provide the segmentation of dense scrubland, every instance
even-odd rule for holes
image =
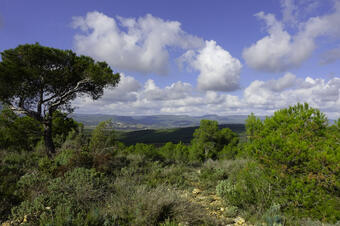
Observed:
[[[199,128],[195,130],[190,144],[168,142],[162,146],[140,143],[128,146],[118,141],[114,131],[107,129],[109,122],[103,121],[92,131],[90,136],[85,134],[83,126],[58,111],[53,116],[53,139],[57,152],[52,156],[48,156],[43,145],[41,124],[29,117],[16,115],[9,109],[3,109],[0,116],[0,222],[10,225],[176,225],[224,225],[237,217],[243,217],[249,225],[307,225],[340,224],[340,119],[330,126],[324,114],[306,104],[298,104],[278,111],[263,121],[251,113],[246,122],[246,137],[240,141],[239,135],[228,128],[220,128],[215,120],[202,120]],[[218,207],[211,205],[215,200],[195,201],[197,193],[208,194],[222,202]]]

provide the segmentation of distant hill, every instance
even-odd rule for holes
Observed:
[[[168,142],[178,143],[181,142],[187,144],[193,139],[193,134],[195,130],[199,127],[197,126],[193,127],[178,128],[164,129],[160,129],[156,130],[152,129],[141,130],[128,132],[117,132],[117,136],[118,140],[122,142],[126,145],[133,145],[137,143],[141,143],[158,145],[162,145]],[[233,131],[241,135],[245,132],[245,124],[221,124],[218,128],[229,128]]]
[[[154,129],[167,128],[190,127],[199,126],[201,119],[217,120],[219,124],[244,124],[248,116],[246,115],[233,115],[227,116],[209,115],[199,116],[177,115],[163,115],[141,116],[119,116],[115,115],[93,114],[73,114],[72,117],[77,121],[83,123],[87,127],[95,127],[99,122],[107,120],[112,120],[114,129],[123,130],[133,130]]]

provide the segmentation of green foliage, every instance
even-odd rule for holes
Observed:
[[[340,138],[339,127],[339,122],[332,126],[328,126],[328,121],[324,114],[318,110],[310,107],[306,104],[298,104],[285,109],[279,110],[271,117],[266,119],[262,122],[252,115],[248,118],[246,126],[249,138],[249,141],[246,147],[250,154],[257,158],[262,165],[268,170],[272,176],[272,181],[277,181],[282,188],[280,202],[283,206],[285,211],[295,215],[334,222],[340,219],[339,191],[340,189],[340,170],[339,166],[340,158],[340,147],[339,142]]]
[[[189,158],[189,147],[180,142],[181,143],[175,144],[171,143],[173,142],[169,142],[167,143],[159,149],[159,150],[162,155],[166,159],[172,160],[180,162],[188,162]]]
[[[88,148],[89,139],[84,132],[84,128],[82,124],[79,124],[77,130],[71,130],[68,134],[65,140],[61,146],[61,150],[64,150],[68,149],[73,150],[87,150]]]
[[[66,113],[63,113],[59,111],[55,111],[53,115],[52,124],[53,129],[52,132],[52,136],[53,136],[56,147],[61,147],[61,146],[65,141],[71,131],[75,131],[75,133],[79,133],[79,128],[83,127],[71,118],[68,118]]]
[[[68,215],[77,219],[84,219],[91,208],[91,206],[100,201],[104,198],[108,188],[108,180],[101,174],[92,169],[91,170],[83,168],[76,168],[73,170],[65,173],[64,177],[58,177],[49,181],[45,187],[45,192],[34,197],[34,200],[27,200],[23,202],[17,207],[13,208],[12,215],[14,220],[22,218],[23,216],[27,216],[30,220],[30,224],[37,224],[42,223],[39,221],[45,222],[47,218],[55,218],[61,215],[66,217]],[[41,181],[33,178],[33,182],[30,175],[29,178],[23,178],[20,183],[21,187],[27,189],[28,186],[34,186]],[[33,191],[34,187],[29,188]],[[66,221],[69,218],[65,218]]]
[[[130,153],[137,154],[143,156],[148,159],[153,160],[163,160],[163,157],[156,147],[154,145],[150,145],[142,143],[138,143],[135,145],[133,145],[128,148],[127,152]]]
[[[234,156],[233,152],[239,141],[238,135],[230,130],[229,128],[224,128],[219,130],[217,121],[207,120],[201,120],[200,127],[196,129],[193,135],[194,137],[191,143],[192,143],[190,150],[190,159],[195,160],[204,161],[210,158],[215,160],[219,154],[222,156],[227,156],[233,158]],[[230,146],[225,149],[223,148],[226,146]],[[230,151],[232,154],[227,153]]]
[[[87,94],[95,100],[103,95],[103,89],[108,86],[116,86],[119,81],[119,74],[114,74],[106,62],[95,62],[92,58],[84,56],[78,56],[70,50],[63,50],[42,46],[37,43],[31,44],[20,45],[14,49],[4,50],[1,54],[2,61],[0,63],[0,101],[9,106],[17,112],[24,114],[36,120],[43,125],[44,132],[43,134],[47,153],[50,157],[55,151],[52,135],[52,121],[53,115],[57,110],[72,111],[71,101],[75,99],[78,94]]]
[[[260,165],[255,162],[248,162],[244,167],[230,175],[227,180],[223,180],[217,185],[216,190],[217,194],[228,204],[243,209],[247,210],[254,213],[256,212],[260,213],[269,208],[274,199],[276,194],[274,193],[275,189],[270,180],[270,179]]]
[[[218,225],[203,208],[183,196],[195,186],[203,190],[202,195],[216,191],[226,204],[223,215],[227,217],[235,217],[240,215],[249,221],[264,222],[268,225],[321,225],[321,222],[338,222],[340,209],[339,186],[340,120],[331,125],[327,125],[327,120],[323,114],[307,105],[298,105],[276,112],[272,117],[262,121],[251,114],[247,121],[247,142],[241,145],[237,136],[227,129],[219,129],[217,122],[205,120],[196,131],[191,145],[168,143],[162,146],[144,144],[140,143],[127,147],[117,141],[109,129],[109,122],[104,122],[94,130],[90,139],[85,135],[82,127],[60,115],[55,122],[55,141],[59,140],[60,147],[52,159],[40,154],[38,144],[30,143],[35,139],[28,122],[19,120],[33,119],[23,116],[18,116],[9,111],[4,111],[0,116],[0,131],[10,131],[14,128],[22,128],[24,133],[15,133],[11,134],[26,134],[26,138],[19,142],[28,142],[29,151],[22,151],[27,144],[17,147],[5,147],[0,152],[0,221],[13,220],[14,224],[45,225],[173,225],[181,224],[198,225]],[[0,142],[8,142],[8,138],[0,137]],[[247,158],[241,160],[240,153]],[[205,163],[189,162],[199,160]]]
[[[204,189],[216,190],[216,186],[218,185],[220,181],[228,179],[230,176],[236,173],[245,166],[248,162],[249,161],[245,159],[241,159],[231,160],[225,159],[223,160],[207,160],[200,169],[198,177],[201,185]]]
[[[39,122],[32,118],[27,116],[19,116],[9,109],[6,108],[1,111],[0,116],[0,149],[24,150],[28,151],[32,151],[37,144],[41,140],[43,133],[42,127]],[[81,125],[77,123],[72,119],[67,117],[65,114],[58,111],[54,113],[52,121],[54,130],[53,131],[53,139],[57,147],[60,147],[65,141],[68,135],[72,130],[74,133],[78,133],[81,127]]]
[[[173,190],[169,187],[163,186],[159,186],[155,188],[151,188],[141,185],[136,185],[134,182],[127,179],[116,179],[114,186],[116,192],[112,194],[108,202],[108,206],[107,215],[113,216],[120,225],[157,225],[171,221],[176,223],[185,222],[190,225],[213,225],[217,223],[212,219],[204,214],[202,207],[193,204],[182,198]]]
[[[162,185],[169,185],[180,188],[189,187],[190,185],[186,177],[186,174],[190,172],[190,168],[187,166],[182,164],[174,165],[169,165],[163,164],[159,162],[155,162],[151,164],[150,163],[149,169],[145,178],[145,184],[146,184],[151,187],[156,187]]]
[[[102,150],[102,149],[112,147],[115,143],[115,134],[113,130],[110,130],[111,125],[111,121],[109,120],[110,121],[106,121],[99,123],[97,127],[92,131],[91,138],[89,146],[89,149],[94,152]]]
[[[42,133],[42,128],[40,124],[35,120],[31,118],[26,116],[22,117],[17,116],[14,112],[7,108],[6,108],[1,111],[0,116],[0,149],[24,150],[28,151],[32,151],[36,144],[41,139]]]
[[[34,153],[30,152],[9,152],[1,151],[0,154],[0,221],[6,218],[10,211],[13,206],[18,205],[22,201],[21,197],[18,193],[17,183],[20,179],[21,176],[31,169],[35,167],[37,157]]]
[[[285,225],[284,219],[280,211],[281,207],[279,204],[273,204],[264,214],[262,217],[267,225],[270,226],[281,226]]]

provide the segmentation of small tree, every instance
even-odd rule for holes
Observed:
[[[43,126],[43,131],[44,141],[48,155],[50,156],[55,152],[55,148],[52,137],[52,115],[58,110],[69,112],[73,110],[71,103],[78,95],[87,94],[95,100],[102,96],[104,88],[109,86],[114,87],[119,81],[119,73],[114,74],[106,62],[95,62],[92,58],[85,56],[78,56],[70,50],[63,50],[42,46],[38,44],[27,44],[20,45],[14,49],[10,49],[6,50],[1,53],[2,60],[0,63],[0,101],[7,105],[17,113],[26,115],[40,122]]]
[[[327,117],[317,109],[311,108],[307,103],[303,104],[298,104],[276,111],[273,116],[269,117],[262,121],[252,115],[248,118],[246,126],[248,135],[251,139],[248,140],[246,147],[250,154],[256,158],[272,177],[271,181],[279,184],[282,190],[278,197],[280,202],[284,203],[285,210],[301,215],[333,222],[340,220],[339,198],[340,184],[340,169],[339,165],[340,159],[340,123],[338,122],[332,126],[328,125]]]
[[[114,130],[111,129],[112,125],[111,119],[107,121],[104,121],[99,123],[96,128],[92,131],[91,138],[89,146],[90,150],[95,152],[105,148],[113,145],[115,141],[115,135]]]
[[[223,150],[226,145],[228,145],[230,150],[238,145],[238,135],[230,130],[229,128],[219,129],[217,121],[209,120],[201,120],[199,128],[194,131],[193,138],[191,142],[190,156],[192,160],[198,160],[203,161],[209,158],[216,159],[221,151]]]

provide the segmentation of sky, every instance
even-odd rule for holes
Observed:
[[[306,102],[325,113],[330,118],[340,118],[340,0],[180,0],[102,0],[98,1],[82,0],[29,0],[0,0],[0,51],[16,47],[21,44],[38,42],[42,45],[63,49],[70,49],[80,55],[87,55],[98,61],[106,61],[114,71],[121,74],[120,84],[112,89],[106,89],[102,98],[95,101],[83,95],[72,101],[77,113],[129,115],[156,115],[160,114],[193,115],[215,114],[222,115],[246,115],[252,112],[258,115],[271,115],[274,111],[299,103]]]

